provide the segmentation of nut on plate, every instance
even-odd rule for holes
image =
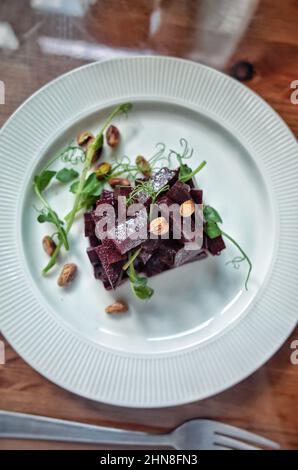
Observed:
[[[66,263],[63,267],[61,271],[57,282],[60,287],[64,287],[71,283],[74,279],[76,275],[77,269],[77,268],[76,264],[72,263]]]
[[[123,313],[127,311],[128,311],[128,305],[124,302],[122,302],[118,301],[113,304],[108,306],[105,308],[105,312],[110,314],[115,313]]]
[[[77,137],[77,142],[79,146],[85,146],[88,142],[90,139],[94,138],[93,134],[91,132],[87,131],[82,131],[84,132],[79,133]]]
[[[117,127],[113,125],[110,125],[107,130],[106,133],[107,144],[111,147],[113,148],[117,146],[119,144],[120,138],[120,133]]]
[[[103,163],[99,164],[95,170],[95,173],[98,180],[104,179],[110,172],[112,168],[111,164],[107,162],[101,162]]]
[[[154,234],[155,235],[162,235],[166,234],[169,230],[169,225],[167,221],[164,217],[156,217],[158,218],[152,220],[150,223],[150,227],[149,229],[150,233]]]
[[[138,155],[136,159],[136,165],[139,171],[146,177],[150,177],[152,173],[151,167],[149,162],[141,155]]]
[[[52,256],[56,248],[56,244],[52,238],[49,236],[47,235],[43,238],[42,243],[44,250],[48,255],[48,256]]]
[[[102,152],[103,148],[103,139],[102,142],[97,147],[92,150],[92,155],[91,164],[94,164],[99,158]],[[93,145],[96,140],[93,136],[87,143],[87,153],[92,145],[93,147]]]
[[[195,211],[195,204],[193,200],[189,199],[190,200],[187,200],[180,205],[179,211],[181,216],[184,217],[190,217]]]
[[[108,180],[109,185],[114,188],[114,187],[119,186],[130,186],[131,184],[129,180],[124,178],[118,177],[113,177]]]

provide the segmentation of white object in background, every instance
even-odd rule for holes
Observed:
[[[17,50],[19,47],[19,42],[11,26],[8,22],[0,22],[0,48],[12,50]]]
[[[47,36],[42,36],[38,38],[38,43],[42,52],[48,54],[70,57],[88,61],[98,61],[103,59],[132,56],[141,55],[152,54],[152,50],[142,49],[137,50],[135,49],[131,49],[110,47],[104,44],[90,43],[86,41],[75,40],[69,39],[55,38]]]
[[[196,38],[194,41],[194,48],[188,56],[188,58],[205,63],[219,69],[224,68],[232,55],[251,21],[258,4],[260,0],[202,0],[200,3],[198,19],[198,27],[196,31]]]
[[[31,0],[31,7],[35,9],[51,13],[61,14],[66,15],[80,17],[84,16],[85,13],[89,6],[96,2],[94,0]]]

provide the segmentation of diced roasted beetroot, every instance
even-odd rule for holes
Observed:
[[[94,235],[95,227],[95,223],[92,216],[92,212],[87,212],[84,214],[84,218],[85,236],[87,236],[85,237]]]
[[[160,242],[158,239],[150,239],[148,240],[147,240],[143,243],[141,251],[138,257],[138,259],[139,257],[144,265],[149,261],[149,260],[153,254],[156,249],[158,249]]]
[[[181,247],[182,246],[178,241],[174,240],[162,240],[164,241],[159,241],[159,256],[162,262],[164,262],[167,266],[172,267],[174,266],[175,262],[175,258],[176,254]]]
[[[108,239],[104,239],[101,246],[95,248],[95,250],[100,260],[100,256],[104,256],[106,260],[109,265],[112,264],[116,263],[120,261],[125,261],[127,260],[127,256],[122,254],[116,249],[114,244],[112,240]]]
[[[91,235],[87,238],[89,238],[89,243],[90,247],[95,247],[101,244],[101,241],[95,236],[97,235]]]
[[[136,198],[135,203],[139,203],[145,206],[146,207],[150,205],[152,201],[152,198],[147,194],[143,192],[139,192]]]
[[[163,262],[160,260],[159,256],[154,254],[149,260],[145,266],[144,271],[147,276],[150,277],[158,274],[169,269],[167,265]]]
[[[178,267],[182,265],[187,263],[198,256],[203,250],[199,248],[197,249],[187,249],[187,245],[183,245],[173,240],[168,240],[163,243],[163,246],[159,250],[159,255],[160,259],[170,267]]]
[[[98,264],[93,266],[94,275],[95,279],[102,279],[102,271],[103,273],[102,265],[100,264]]]
[[[92,265],[96,265],[100,264],[100,261],[96,249],[97,251],[97,247],[88,247],[87,249],[87,253],[90,261]]]
[[[203,202],[203,191],[199,189],[191,189],[190,192],[190,194],[192,198],[196,204],[202,204]]]
[[[125,262],[125,260],[112,263],[112,265],[109,261],[110,256],[109,253],[109,244],[103,244],[96,249],[97,254],[101,262],[103,270],[103,274],[109,282],[111,287],[114,289],[118,286],[123,276],[123,270],[122,268]]]
[[[89,238],[90,246],[87,250],[90,261],[93,266],[95,278],[100,280],[107,290],[114,289],[127,279],[128,275],[122,268],[128,257],[128,253],[138,247],[142,248],[134,263],[136,272],[143,273],[149,277],[179,266],[205,258],[209,252],[213,255],[218,254],[226,247],[221,236],[211,240],[204,233],[202,249],[198,245],[191,250],[187,243],[195,241],[199,242],[202,230],[201,226],[195,227],[196,217],[181,217],[179,207],[185,201],[191,199],[197,204],[203,204],[203,191],[195,187],[195,179],[189,179],[188,184],[178,181],[179,170],[171,170],[167,168],[161,168],[151,179],[155,193],[168,184],[169,190],[159,195],[156,204],[160,206],[156,216],[163,216],[169,219],[170,228],[168,233],[171,239],[151,239],[148,230],[148,210],[143,210],[121,223],[117,220],[120,215],[120,206],[118,202],[118,197],[128,197],[132,189],[131,187],[117,188],[113,191],[104,190],[96,204],[111,204],[116,210],[116,233],[109,228],[108,238],[103,237],[102,242],[96,237],[95,230],[96,222],[106,215],[99,216],[95,210],[85,214],[85,233]],[[144,204],[146,207],[152,202],[146,191],[138,193],[133,202]],[[177,205],[169,211],[167,208],[161,208],[162,204],[171,207],[173,203]],[[173,235],[180,235],[179,239],[173,239]],[[145,178],[135,184],[149,180]]]
[[[168,206],[172,206],[170,205],[174,204],[174,201],[169,198],[167,194],[166,195],[162,194],[158,197],[158,198],[156,202],[157,205],[166,204]]]
[[[199,249],[195,250],[190,250],[186,249],[186,246],[180,248],[176,254],[175,259],[175,267],[178,267],[189,262],[197,257],[203,250]]]
[[[190,186],[180,181],[177,181],[168,192],[167,196],[175,202],[180,204],[184,202],[185,201],[190,199]]]
[[[170,170],[169,168],[163,167],[165,168],[162,168],[156,173],[152,176],[152,186],[154,191],[157,192],[162,188],[167,185],[172,186],[178,178],[178,174],[179,170]]]
[[[136,247],[140,245],[144,240],[143,234],[147,235],[147,215],[146,211],[140,211],[136,216],[118,225],[115,230],[115,234],[111,234],[111,238],[117,250],[122,254],[124,254]]]
[[[116,200],[115,199],[114,191],[104,189],[101,194],[99,201],[96,202],[98,203],[100,201],[107,201],[111,203],[112,203]]]
[[[179,235],[181,241],[185,243],[188,242],[194,242],[199,235],[200,234],[200,230],[196,228],[194,220],[190,218],[184,220],[180,215],[175,212],[170,212],[170,221],[171,231],[173,232],[173,236]]]
[[[128,197],[131,192],[133,188],[129,186],[125,187],[116,187],[114,191],[114,195],[116,200],[121,196],[124,197]]]
[[[207,238],[207,247],[210,252],[212,255],[216,255],[226,248],[224,241],[221,235],[217,237],[212,239],[208,237]]]
[[[193,178],[189,179],[191,180],[186,181],[186,184],[188,184],[192,190],[193,187],[194,189],[195,187],[196,186]]]

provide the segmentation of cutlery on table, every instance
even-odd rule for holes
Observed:
[[[76,422],[13,412],[0,411],[0,438],[30,439],[99,444],[109,444],[157,447],[169,447],[179,450],[242,450],[279,449],[280,445],[268,439],[247,431],[220,422],[203,419],[194,419],[184,423],[172,431],[164,434],[155,434],[103,427]]]

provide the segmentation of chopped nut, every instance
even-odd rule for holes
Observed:
[[[106,137],[108,145],[113,148],[115,147],[119,144],[120,138],[120,133],[118,129],[118,128],[113,125],[110,125],[106,133]]]
[[[123,313],[127,311],[128,311],[128,307],[126,303],[118,301],[113,304],[108,306],[105,308],[105,312],[110,314],[115,313]]]
[[[150,164],[142,155],[138,155],[136,159],[136,164],[138,169],[144,176],[149,177],[150,177],[152,173]]]
[[[102,152],[103,148],[103,145],[96,150],[93,151],[93,155],[91,160],[91,164],[94,164],[99,158]],[[88,141],[87,146],[87,153],[91,145],[95,142],[95,138],[93,137]]]
[[[195,211],[195,205],[194,201],[190,199],[182,203],[179,210],[181,216],[184,217],[190,217]]]
[[[51,237],[47,235],[43,238],[42,243],[44,250],[49,256],[52,256],[56,248],[56,244],[55,243]]]
[[[164,217],[159,217],[151,221],[149,231],[155,235],[162,235],[166,234],[169,230],[169,225],[167,221]]]
[[[77,267],[76,264],[72,263],[68,263],[63,266],[57,282],[60,287],[64,287],[66,286],[74,280],[77,271]]]
[[[124,178],[118,177],[113,177],[109,179],[108,182],[109,183],[111,187],[122,186],[130,186],[131,184],[129,180]]]
[[[98,180],[104,179],[110,172],[112,167],[110,163],[106,162],[102,162],[104,163],[99,164],[95,170],[96,176]]]
[[[85,131],[78,134],[77,138],[77,142],[79,146],[85,146],[91,138],[95,139],[94,138],[92,133],[88,131]]]

